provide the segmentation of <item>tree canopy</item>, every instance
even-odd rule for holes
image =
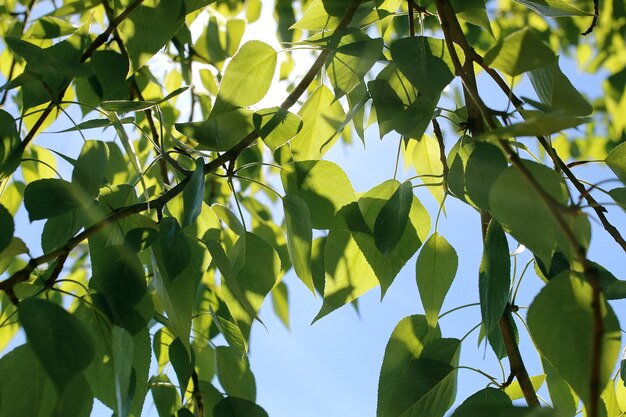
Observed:
[[[119,417],[141,416],[146,396],[151,395],[159,416],[235,417],[268,416],[256,399],[256,381],[247,357],[252,328],[263,324],[259,312],[266,298],[272,298],[275,314],[289,326],[289,288],[282,278],[293,273],[322,305],[313,320],[332,320],[333,312],[378,286],[383,297],[403,267],[415,272],[415,313],[390,326],[390,337],[380,365],[376,417],[576,416],[617,417],[626,413],[626,372],[616,300],[626,298],[626,283],[589,256],[593,236],[602,235],[624,260],[626,245],[621,227],[626,206],[626,4],[621,0],[277,0],[5,0],[0,6],[1,55],[0,120],[0,351],[0,416],[90,416],[95,398]],[[458,203],[470,206],[480,227],[483,253],[474,281],[482,322],[474,329],[507,374],[503,381],[459,360],[461,349],[477,349],[439,324],[446,296],[463,266],[458,255],[466,248],[454,247],[438,227],[447,207]],[[356,191],[345,168],[324,156],[336,145],[351,149],[379,140],[398,153],[394,176]],[[603,80],[601,93],[591,97],[567,77],[573,64]],[[543,280],[528,309],[521,311],[515,300],[527,269]],[[467,398],[457,398],[457,387],[464,384],[461,367],[484,374],[491,382]],[[277,34],[271,45],[246,29],[270,6],[275,20],[264,28]],[[605,180],[588,182],[575,169],[587,164],[605,165]],[[530,377],[523,354],[530,349],[541,358],[541,373]],[[38,222],[42,232],[36,237],[20,235],[20,222]],[[498,94],[507,106],[494,106],[488,97]],[[437,209],[428,211],[422,199],[434,199]],[[523,79],[530,81],[530,94],[518,86]],[[525,346],[519,332],[528,332],[532,341]],[[528,261],[518,270],[518,256]],[[542,384],[548,398],[537,395]]]

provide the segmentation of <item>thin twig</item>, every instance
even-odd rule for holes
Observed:
[[[199,377],[195,369],[194,369],[192,373],[193,391],[193,397],[195,402],[197,414],[195,415],[198,417],[204,417],[204,408],[202,398],[201,389],[199,381]]]
[[[599,15],[599,0],[593,0],[594,10],[594,15],[591,23],[587,30],[584,32],[580,34],[584,36],[585,36],[591,33],[594,29],[597,24],[598,19]]]
[[[447,180],[449,171],[447,160],[445,152],[445,146],[442,133],[441,128],[435,117],[432,120],[433,127],[433,131],[438,143],[440,152],[440,160],[442,165],[443,185],[445,194],[448,192]]]

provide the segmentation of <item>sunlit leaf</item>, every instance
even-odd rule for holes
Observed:
[[[504,312],[509,299],[510,275],[510,264],[509,249],[505,234],[501,226],[496,220],[492,220],[488,227],[484,245],[484,250],[480,268],[479,279],[479,288],[481,311],[485,333],[489,334],[497,325]]]
[[[250,365],[246,356],[241,357],[233,349],[223,346],[216,347],[216,367],[218,379],[227,394],[232,396],[251,401],[255,401],[256,397],[256,385],[255,378],[250,369]]]
[[[606,163],[609,167],[624,184],[626,184],[626,144],[622,143],[614,148],[608,155],[605,160]]]
[[[531,28],[526,27],[508,35],[495,46],[486,53],[485,58],[485,62],[489,65],[511,76],[517,76],[527,71],[538,68],[545,67],[554,62],[555,56],[554,52],[545,44]]]
[[[403,234],[409,219],[409,214],[411,207],[413,195],[412,185],[410,181],[402,183],[381,209],[376,218],[374,229],[374,237],[377,247],[384,255],[388,255],[399,242]]]
[[[196,161],[196,166],[194,171],[188,184],[183,191],[183,213],[181,227],[183,228],[195,223],[202,210],[202,205],[204,194],[204,162],[203,158],[198,158]]]
[[[105,180],[105,174],[109,156],[109,149],[104,142],[91,140],[84,143],[80,154],[76,161],[72,175],[72,183],[76,184],[84,193],[87,198],[95,198],[98,194],[101,186]]]
[[[576,16],[590,16],[593,14],[577,8],[569,2],[564,0],[514,0],[545,16],[555,17]]]
[[[306,201],[296,195],[286,195],[283,201],[283,207],[285,215],[285,221],[287,233],[287,241],[290,257],[295,271],[297,275],[312,292],[314,291],[313,281],[311,271],[311,256],[312,236],[311,215]]]
[[[256,111],[253,116],[253,121],[255,129],[266,145],[273,151],[286,143],[299,133],[303,126],[301,117],[282,108],[278,107],[265,109]]]

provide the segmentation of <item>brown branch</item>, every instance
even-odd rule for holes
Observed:
[[[31,259],[27,265],[0,283],[0,291],[4,291],[14,304],[18,301],[13,290],[15,284],[29,280],[31,274],[38,266],[48,263],[61,256],[68,253],[80,243],[106,227],[122,219],[151,209],[162,210],[166,203],[182,192],[192,176],[188,175],[182,181],[156,199],[136,204],[119,209],[74,237],[61,247],[35,258]],[[307,73],[296,87],[281,104],[281,108],[288,109],[295,104],[300,97],[306,90],[324,64],[331,50],[323,50]],[[204,175],[213,172],[228,162],[232,161],[259,137],[255,130],[249,134],[231,149],[204,165]],[[336,30],[341,30],[346,27],[354,15],[362,0],[353,0]]]
[[[599,203],[595,199],[586,188],[573,173],[570,168],[559,156],[555,150],[544,136],[537,136],[537,139],[557,168],[563,172],[571,182],[576,189],[583,197],[594,211],[604,228],[612,237],[619,246],[626,252],[626,241],[615,226],[608,220],[605,214],[607,210],[604,206]],[[488,66],[480,55],[474,53],[474,61],[486,71],[511,101],[517,109],[522,109],[523,101],[518,98],[509,87],[502,77],[492,68]]]
[[[416,33],[415,29],[414,8],[412,0],[407,0],[408,6],[409,29],[410,37],[414,37]]]
[[[192,394],[195,402],[196,408],[196,417],[204,417],[204,408],[202,400],[201,388],[199,382],[199,377],[195,369],[194,369],[192,373],[193,390]]]
[[[594,29],[596,27],[599,15],[599,0],[593,0],[594,10],[594,15],[591,23],[587,30],[584,32],[580,34],[584,36],[585,36],[591,33]]]
[[[448,191],[448,187],[447,182],[449,170],[447,163],[447,160],[445,152],[445,146],[442,133],[441,128],[435,117],[432,120],[434,134],[439,146],[440,155],[440,159],[442,166],[442,175],[444,191],[447,195]]]

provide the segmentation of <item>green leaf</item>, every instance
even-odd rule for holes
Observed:
[[[559,64],[559,57],[557,56],[553,63],[548,66],[531,70],[528,74],[534,89],[542,102],[554,111],[562,110],[567,113],[577,116],[586,116],[592,113],[593,107],[572,84],[561,70]]]
[[[288,330],[290,328],[289,311],[289,298],[288,287],[281,280],[274,288],[271,292],[273,308],[276,315],[282,322]]]
[[[113,361],[117,410],[117,415],[121,417],[128,417],[130,412],[134,390],[132,378],[134,342],[132,335],[122,328],[114,325],[111,332],[111,347],[113,357]]]
[[[518,380],[515,380],[507,387],[504,390],[511,400],[515,401],[524,398],[524,394]],[[537,375],[535,376],[531,376],[530,379],[531,384],[535,392],[539,392],[538,391],[546,380],[546,375]]]
[[[590,122],[592,119],[588,117],[579,117],[561,110],[553,112],[547,113],[539,111],[528,111],[524,113],[525,120],[519,123],[515,123],[508,126],[497,128],[474,138],[477,140],[491,140],[504,139],[512,137],[537,136],[545,136],[581,125]]]
[[[626,183],[626,143],[622,143],[614,148],[608,155],[605,160],[605,161],[608,166],[625,185]]]
[[[452,0],[452,5],[458,18],[467,22],[484,28],[493,36],[494,36],[490,21],[486,9],[485,0]]]
[[[243,235],[246,231],[241,221],[237,215],[233,211],[226,207],[218,203],[216,203],[211,206],[211,208],[222,222],[223,222],[234,232],[238,235]]]
[[[619,188],[615,188],[611,190],[609,190],[609,194],[613,199],[622,209],[626,211],[626,187],[621,187]]]
[[[440,310],[446,295],[456,275],[458,263],[458,258],[455,250],[445,239],[436,232],[425,243],[418,257],[416,265],[416,278],[421,300],[423,304],[428,322],[431,327],[436,326]]]
[[[234,109],[247,107],[260,101],[266,94],[273,80],[277,59],[276,51],[268,45],[258,40],[254,40],[245,43],[234,56],[226,68],[221,82],[212,113],[216,115],[230,111]]]
[[[181,398],[184,398],[187,388],[193,372],[193,355],[191,358],[186,348],[181,339],[177,337],[173,340],[169,346],[169,359],[176,374],[179,384]]]
[[[495,417],[559,417],[562,415],[551,408],[545,407],[541,408],[533,407],[519,407],[511,405],[490,404],[488,405],[475,405],[468,407],[464,407],[457,412],[453,413],[451,417],[482,417],[486,416]]]
[[[579,16],[592,16],[593,14],[582,10],[574,6],[567,1],[561,0],[515,0],[540,14],[545,16],[554,17]]]
[[[281,172],[281,179],[287,195],[296,195],[305,200],[310,210],[312,227],[316,229],[331,229],[342,225],[342,220],[335,217],[336,213],[344,206],[356,200],[356,196],[351,183],[344,171],[337,165],[329,161],[301,161],[286,165]]]
[[[435,339],[440,337],[440,333],[439,328],[431,328],[428,324],[425,316],[421,315],[413,315],[404,318],[397,324],[386,346],[378,384],[377,416],[385,415],[387,409],[392,406],[390,403],[394,394],[394,391],[405,366],[411,361],[420,357],[425,345]]]
[[[189,182],[183,191],[183,203],[182,228],[184,228],[195,223],[202,210],[202,206],[204,194],[204,161],[201,157],[196,160],[196,168],[192,174]]]
[[[311,214],[308,206],[305,200],[295,195],[286,195],[283,200],[283,206],[285,217],[285,222],[287,233],[287,244],[291,261],[297,275],[308,288],[313,292],[315,291],[313,284],[311,269],[312,228],[311,223]]]
[[[309,4],[303,15],[290,29],[296,28],[306,30],[332,30],[337,27],[346,11],[346,5],[344,0],[312,0]],[[366,26],[373,23],[378,20],[378,16],[372,6],[371,2],[364,2],[357,10],[351,24],[361,26]]]
[[[9,244],[0,254],[0,274],[6,271],[10,266],[13,261],[17,259],[18,255],[30,253],[24,242],[20,239],[14,237]],[[2,348],[2,337],[0,337],[0,351]],[[7,328],[10,328],[10,324],[6,324]],[[1,327],[0,332],[2,332]]]
[[[14,224],[13,217],[9,211],[0,203],[0,254],[10,245],[13,238],[14,228]]]
[[[273,107],[256,111],[253,116],[254,127],[259,135],[272,152],[289,141],[299,133],[303,126],[303,122],[300,116],[280,107]]]
[[[412,161],[417,175],[424,175],[421,181],[425,184],[435,184],[443,181],[443,167],[440,154],[440,148],[437,140],[425,134],[419,139],[415,140],[415,144],[413,148]],[[439,204],[442,202],[444,197],[444,190],[442,185],[427,186]]]
[[[132,229],[127,232],[124,238],[124,244],[131,250],[137,253],[142,251],[151,246],[151,244],[157,240],[159,235],[157,229],[150,227],[138,227]]]
[[[171,276],[165,261],[167,257],[171,258],[172,254],[167,252],[169,245],[163,247],[161,238],[154,242],[151,248],[154,256],[153,265],[158,266],[153,271],[154,275],[153,282],[158,296],[169,319],[168,328],[188,346],[189,337],[191,329],[191,322],[195,306],[195,298],[201,278],[209,266],[210,257],[205,247],[197,239],[187,237],[182,233],[176,232],[176,240],[182,242],[182,238],[186,239],[186,245],[189,250],[189,260],[177,276]],[[167,262],[177,262],[172,260]]]
[[[391,54],[395,63],[399,69],[419,92],[437,100],[443,90],[454,78],[454,67],[450,56],[443,39],[438,39],[420,36],[401,38],[391,44]]]
[[[547,66],[553,63],[555,59],[555,54],[538,36],[532,28],[526,27],[510,34],[498,42],[498,44],[488,51],[485,56],[485,63],[490,66],[514,77],[530,70]]]
[[[19,165],[22,157],[23,149],[21,145],[20,135],[17,129],[15,121],[9,113],[0,109],[0,180],[1,180],[7,177],[15,171]]]
[[[508,243],[504,231],[500,225],[496,220],[492,220],[489,225],[487,231],[484,244],[484,250],[480,268],[479,279],[479,287],[481,314],[485,333],[488,334],[496,328],[499,320],[504,312],[509,298],[509,289],[511,281],[510,274],[510,259]]]
[[[222,387],[228,395],[236,397],[254,402],[256,398],[256,384],[254,376],[251,371],[247,357],[238,355],[232,348],[221,346],[216,347],[216,367],[218,379]]]
[[[595,327],[592,306],[593,289],[589,283],[580,278],[564,274],[550,280],[531,304],[528,313],[527,321],[534,342],[541,353],[582,399],[587,408],[591,402],[589,387],[593,362],[592,351]],[[600,307],[603,321],[598,386],[603,388],[609,380],[620,352],[620,325],[611,307],[601,295]],[[576,346],[576,349],[563,349],[567,346]]]
[[[471,145],[470,152],[465,165],[465,184],[466,198],[477,207],[484,210],[489,210],[489,195],[491,188],[498,177],[507,166],[507,162],[505,157],[500,149],[494,145],[478,142]]]
[[[170,417],[175,414],[176,410],[180,407],[180,399],[176,390],[169,379],[166,374],[160,374],[152,377],[150,381],[150,388],[155,406],[159,417]]]
[[[213,417],[268,417],[268,413],[258,405],[253,402],[241,398],[233,397],[228,397],[221,400],[213,409]]]
[[[571,388],[552,366],[549,362],[543,359],[542,364],[546,377],[546,385],[552,401],[553,407],[561,412],[562,416],[567,417],[573,417],[577,414],[578,402],[579,400]]]
[[[113,315],[113,322],[134,333],[146,324],[138,311],[139,303],[147,292],[147,286],[143,266],[136,254],[130,251],[123,245],[112,245],[103,248],[98,258],[93,259],[93,277],[90,283],[105,299],[108,307]]]
[[[371,289],[378,285],[378,278],[349,231],[331,230],[326,239],[324,250],[325,278],[323,304],[315,318],[314,322],[325,316],[340,307],[354,300]]]
[[[169,42],[184,22],[183,0],[148,0],[139,5],[119,26],[119,33],[126,47],[130,63],[129,75],[134,73],[140,68],[155,54]]]
[[[107,127],[112,125],[112,122],[108,119],[91,119],[77,124],[69,128],[59,131],[52,133],[64,133],[68,132],[85,130],[98,128],[102,128]],[[123,124],[130,124],[134,122],[134,117],[128,117],[119,120]]]
[[[376,221],[374,227],[374,237],[376,246],[384,255],[388,255],[396,246],[400,240],[406,228],[409,218],[409,213],[411,208],[413,197],[412,185],[410,181],[404,181],[398,188],[389,199],[385,203],[376,217]]]
[[[24,204],[29,214],[30,221],[54,217],[84,206],[86,202],[82,195],[82,191],[73,184],[63,180],[57,179],[41,179],[33,182],[27,185],[24,192]]]
[[[105,174],[107,167],[109,156],[109,150],[106,144],[100,141],[90,140],[85,142],[78,158],[76,161],[72,175],[72,183],[77,185],[83,192],[86,198],[95,198],[99,193],[100,186],[105,182]]]
[[[194,140],[200,144],[199,148],[211,151],[226,151],[230,149],[238,143],[247,135],[255,129],[252,120],[253,112],[246,109],[236,109],[234,110],[216,114],[213,111],[207,120],[199,122],[177,123],[175,125],[176,129],[184,135]]]
[[[372,39],[361,31],[357,32],[360,36],[345,36],[340,42],[338,48],[331,52],[326,62],[325,67],[330,81],[334,89],[335,97],[339,98],[353,90],[358,84],[362,82],[364,77],[376,62],[380,58],[383,46],[383,40],[380,38]]]
[[[0,374],[11,377],[0,379],[0,396],[3,400],[0,404],[0,417],[22,416],[53,417],[62,416],[89,417],[92,411],[93,397],[89,385],[82,376],[74,378],[63,392],[59,393],[29,344],[25,344],[18,347],[0,359]]]
[[[503,171],[492,186],[489,197],[489,204],[493,215],[507,232],[538,255],[544,262],[549,261],[558,235],[562,233],[549,208],[542,198],[517,168],[511,166]],[[542,165],[528,161],[523,162],[536,180],[543,188],[558,204],[566,205],[568,201],[568,195],[566,185],[558,173]]]
[[[326,86],[322,85],[313,92],[301,108],[298,113],[303,122],[303,127],[297,135],[290,142],[292,152],[294,160],[299,161],[320,159],[334,144],[338,138],[338,131],[345,117],[345,112],[340,102],[336,100],[333,94]]]
[[[137,112],[143,111],[151,108],[159,104],[155,101],[129,100],[110,100],[100,103],[100,108],[105,111],[122,113]]]
[[[508,395],[503,390],[495,388],[488,387],[477,392],[468,397],[455,411],[453,415],[462,415],[466,410],[470,410],[474,407],[485,407],[512,406],[512,402]]]
[[[266,296],[276,284],[281,265],[279,256],[271,245],[253,233],[247,233],[238,239],[228,255],[235,274],[235,279],[244,296],[254,311],[254,316],[250,315],[237,299],[229,290],[228,286],[223,286],[225,300],[231,313],[235,319],[245,339],[249,338],[250,330],[252,321],[256,316]]]
[[[604,296],[609,300],[623,299],[626,298],[626,281],[617,279],[612,273],[605,268],[598,264],[593,262],[594,267],[597,268],[599,277],[599,284]]]
[[[80,322],[72,315],[59,306],[51,302],[33,298],[27,298],[20,303],[18,308],[19,318],[33,351],[60,393],[70,384],[72,380],[88,366],[94,358],[94,348],[92,339]]]
[[[182,232],[180,227],[176,219],[172,217],[164,217],[159,224],[159,243],[162,250],[162,260],[167,271],[167,276],[172,280],[180,276],[182,272],[190,262],[191,258],[191,251],[186,237]]]
[[[75,32],[77,28],[65,20],[52,16],[42,16],[42,17],[34,21],[26,33],[26,37],[37,39],[52,39],[64,36],[70,35]]]

